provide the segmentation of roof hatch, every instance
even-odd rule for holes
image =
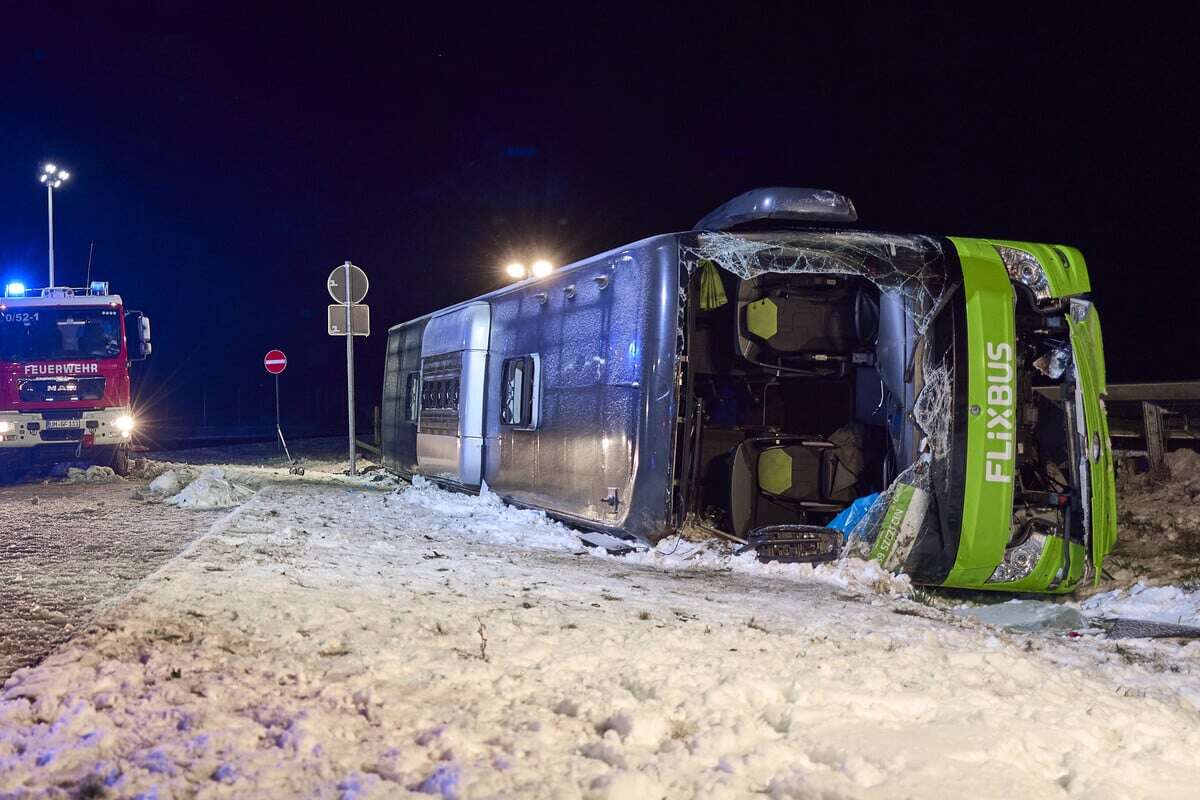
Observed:
[[[852,223],[857,221],[857,213],[853,203],[848,197],[830,190],[792,187],[769,187],[750,190],[726,202],[700,220],[695,226],[695,230],[726,231],[739,227],[750,227],[753,223],[771,221],[778,223]]]

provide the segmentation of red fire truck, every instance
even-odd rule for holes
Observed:
[[[19,284],[9,284],[0,303],[0,480],[12,480],[36,463],[79,461],[110,466],[120,475],[128,473],[128,448],[136,422],[131,403],[130,362],[144,359],[151,353],[150,320],[139,311],[126,311],[121,296],[110,294],[107,282],[94,282],[87,288],[57,287],[27,290]]]

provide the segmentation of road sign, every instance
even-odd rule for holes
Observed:
[[[327,331],[330,335],[344,336],[346,344],[348,431],[349,450],[349,474],[356,475],[355,407],[354,388],[354,336],[369,336],[369,307],[359,304],[366,296],[369,285],[365,272],[347,260],[341,266],[333,268],[327,280],[327,288],[331,297],[340,305],[328,306]]]
[[[281,374],[286,369],[287,363],[286,355],[281,350],[273,349],[266,354],[263,361],[264,367],[268,373],[275,375]]]
[[[369,284],[365,271],[347,261],[347,264],[337,266],[331,272],[327,280],[327,287],[330,295],[335,302],[343,304],[348,302],[357,304],[363,300],[368,292]],[[346,290],[349,283],[349,293]]]
[[[346,305],[334,304],[327,306],[327,331],[329,335],[338,336],[346,334]],[[351,310],[351,316],[352,336],[369,336],[370,330],[370,324],[369,305],[352,305]]]

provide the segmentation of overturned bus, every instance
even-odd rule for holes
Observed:
[[[857,213],[849,199],[828,190],[758,189],[725,203],[687,232],[651,237],[393,327],[389,331],[383,400],[383,458],[389,469],[470,491],[485,485],[512,504],[540,508],[571,525],[652,544],[671,534],[720,536],[757,550],[760,558],[816,561],[855,551],[930,586],[1064,593],[1098,571],[1115,541],[1115,479],[1104,408],[1105,374],[1100,328],[1083,256],[1072,247],[1007,241],[883,233],[856,229]]]

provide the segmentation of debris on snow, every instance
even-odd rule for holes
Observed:
[[[1194,626],[1200,626],[1200,588],[1185,589],[1178,586],[1149,586],[1140,582],[1128,589],[1119,589],[1095,595],[1080,603],[1081,610],[1090,617],[1111,618],[1122,618]]]
[[[961,616],[971,616],[985,623],[1015,631],[1030,632],[1052,630],[1061,631],[1088,628],[1088,621],[1080,611],[1070,605],[1038,600],[1015,599],[1007,602],[958,608],[953,612]]]
[[[816,564],[798,563],[761,562],[753,552],[735,555],[728,543],[715,539],[693,542],[676,535],[663,540],[652,550],[639,551],[617,556],[627,562],[654,566],[665,569],[701,568],[715,570],[726,569],[742,574],[757,575],[804,580],[816,580],[846,591],[877,594],[888,597],[901,597],[911,594],[912,586],[908,575],[890,573],[877,562],[854,557],[845,557],[837,561]]]
[[[1162,638],[1200,639],[1200,627],[1131,619],[1118,618],[1114,621],[1107,633],[1107,638],[1114,639],[1139,639]]]

